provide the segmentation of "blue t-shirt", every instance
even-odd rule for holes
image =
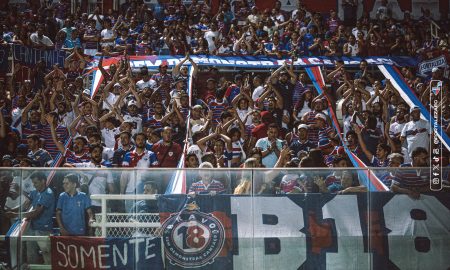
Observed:
[[[91,200],[86,194],[82,192],[78,192],[73,196],[71,196],[65,192],[61,193],[57,203],[57,209],[60,209],[62,213],[61,214],[62,222],[65,229],[72,235],[85,235],[86,233],[85,217],[86,209],[91,208]]]
[[[40,192],[36,190],[31,191],[29,196],[30,196],[32,206],[35,208],[39,205],[43,207],[42,213],[36,218],[31,221],[31,228],[34,230],[51,231],[53,227],[53,217],[55,209],[55,198],[53,192],[50,188],[46,188],[44,191]]]
[[[267,168],[273,168],[278,160],[278,156],[274,153],[276,152],[272,152],[266,156],[262,159],[262,164]],[[258,140],[255,146],[259,148],[263,151],[267,150],[271,145],[267,137]],[[276,140],[276,145],[279,151],[281,151],[283,146],[281,140],[277,139]]]

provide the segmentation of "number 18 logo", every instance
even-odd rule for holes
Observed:
[[[221,222],[211,214],[203,213],[197,210],[193,211],[185,211],[173,214],[162,224],[163,234],[163,240],[165,247],[165,253],[171,264],[186,267],[194,268],[203,266],[208,264],[212,264],[224,245],[225,239],[224,228]]]

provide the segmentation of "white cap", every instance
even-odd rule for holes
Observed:
[[[116,83],[115,82],[114,87],[121,87],[121,84],[120,83]]]
[[[201,130],[203,127],[203,125],[202,125],[197,124],[193,125],[191,129],[192,133],[194,133]]]
[[[437,72],[439,69],[440,68],[434,67],[432,70],[432,72]]]
[[[297,129],[303,129],[301,128],[308,129],[308,125],[304,124],[299,124]]]
[[[134,100],[130,100],[127,105],[130,106],[134,105],[137,106],[137,102]]]
[[[90,95],[90,89],[84,89],[83,94]]]
[[[315,115],[316,120],[317,119],[321,119],[325,121],[327,120],[326,116],[323,114],[321,113],[319,113]]]

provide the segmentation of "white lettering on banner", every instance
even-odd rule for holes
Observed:
[[[94,247],[91,246],[89,249],[89,253],[88,251],[87,253],[83,246],[81,246],[80,249],[81,264],[81,268],[84,268],[85,266],[85,258],[89,258],[92,254],[92,259],[94,267],[96,267],[96,260],[95,251]]]
[[[72,268],[78,268],[78,262],[79,258],[78,255],[77,246],[73,245],[69,245],[67,249],[67,256],[69,260],[69,266]],[[74,264],[72,264],[72,259],[75,258]],[[73,250],[73,254],[71,254],[71,247]]]
[[[385,226],[391,231],[388,235],[389,251],[389,257],[392,262],[402,269],[447,269],[450,265],[450,211],[433,196],[421,195],[419,200],[414,200],[405,195],[395,195],[384,207]]]
[[[327,58],[326,59],[322,59],[323,64],[326,65],[334,65],[334,62]]]
[[[114,266],[118,266],[117,261],[116,255],[117,253],[121,261],[122,265],[127,265],[128,252],[128,248],[127,243],[124,243],[123,253],[120,253],[120,249],[115,245],[113,245],[113,260]]]
[[[261,65],[264,66],[272,66],[275,64],[273,62],[269,61],[261,61]]]
[[[170,58],[172,59],[167,59],[168,64],[169,66],[173,66],[177,65],[180,61],[179,60],[175,58]]]
[[[99,267],[102,269],[107,269],[111,267],[108,265],[103,265],[103,261],[102,258],[108,258],[109,256],[108,252],[102,253],[102,248],[109,248],[109,245],[98,245],[97,249],[98,247]]]
[[[341,269],[345,270],[352,269],[370,269],[372,258],[372,253],[364,253],[364,247],[361,227],[358,206],[357,196],[353,195],[348,195],[344,196],[336,196],[330,201],[325,204],[322,209],[323,213],[323,219],[329,218],[334,219],[335,223],[338,242],[338,248],[336,253],[327,252],[326,257],[326,269]]]
[[[145,257],[146,260],[152,258],[156,256],[156,254],[152,253],[151,255],[149,252],[150,249],[155,247],[155,244],[150,244],[151,238],[147,238],[146,240]],[[126,265],[125,263],[124,265]]]
[[[63,243],[59,242],[56,243],[57,251],[64,259],[65,261],[65,263],[63,263],[60,261],[58,261],[58,265],[62,267],[66,267],[68,266],[68,262],[67,257],[65,253],[62,249],[66,250],[65,249],[65,247]]]
[[[237,236],[239,240],[239,255],[235,255],[233,258],[234,269],[298,269],[306,260],[306,236],[300,230],[304,228],[303,211],[304,210],[287,197],[255,197],[251,198],[247,197],[231,197],[231,213],[237,216]],[[278,254],[267,254],[265,247],[265,241],[271,238],[279,239],[280,249]],[[263,219],[264,215],[275,217],[276,223],[264,224]]]
[[[314,57],[310,58],[308,58],[308,59],[310,63],[310,64],[315,65],[321,65],[322,63],[323,62],[319,59]]]
[[[420,74],[424,74],[431,71],[434,67],[445,67],[447,66],[447,62],[445,56],[441,56],[437,58],[436,58],[426,61],[420,63],[419,66],[419,72]]]
[[[216,58],[211,58],[209,62],[212,64],[221,64],[221,60]]]
[[[135,248],[135,260],[130,263],[137,264],[142,257],[146,260],[156,257],[155,253],[150,251],[157,246],[152,242],[153,238],[133,238],[118,246],[116,244],[110,245],[96,245],[92,246],[87,250],[85,246],[74,244],[66,245],[62,242],[56,242],[57,257],[58,261],[57,262],[58,266],[65,267],[71,269],[86,269],[86,267],[93,267],[96,269],[105,269],[121,267],[128,265],[128,248]],[[140,244],[144,242],[144,250],[141,255]],[[108,259],[108,258],[112,257],[112,262]],[[120,260],[116,260],[118,256]]]
[[[139,262],[139,257],[140,253],[139,252],[139,243],[141,242],[145,242],[145,240],[140,238],[136,238],[134,239],[130,239],[129,242],[131,244],[135,244],[135,261],[136,263]]]

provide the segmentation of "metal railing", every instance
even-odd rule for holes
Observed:
[[[92,200],[101,200],[101,213],[96,215],[96,221],[91,226],[100,229],[100,234],[96,232],[96,236],[106,237],[109,236],[121,236],[120,234],[124,231],[120,229],[128,228],[131,229],[141,228],[150,229],[154,233],[157,229],[161,227],[161,223],[159,221],[159,213],[152,214],[152,213],[145,214],[129,213],[108,213],[108,201],[145,200],[156,200],[158,195],[138,194],[134,195],[106,194],[96,194],[91,196]],[[108,233],[108,229],[112,229],[113,231]]]

